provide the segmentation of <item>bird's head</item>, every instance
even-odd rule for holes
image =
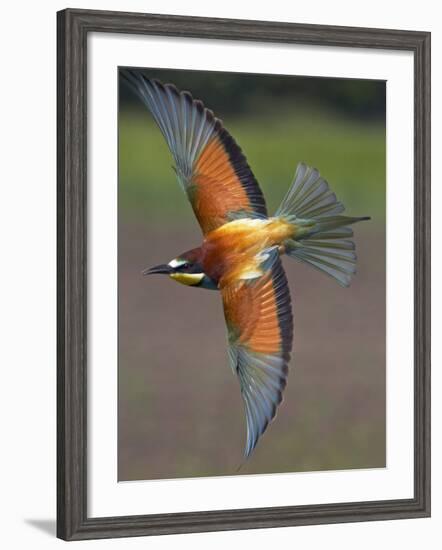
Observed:
[[[161,264],[143,271],[143,275],[162,274],[166,274],[174,280],[184,285],[210,289],[217,289],[216,283],[209,278],[205,273],[201,263],[201,256],[200,249],[193,249],[183,253],[166,264]]]

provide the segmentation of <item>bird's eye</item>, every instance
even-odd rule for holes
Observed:
[[[186,272],[187,271],[191,268],[191,264],[187,262],[181,265],[180,264],[179,270],[182,271]]]

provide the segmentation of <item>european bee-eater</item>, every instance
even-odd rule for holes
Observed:
[[[274,216],[269,217],[262,192],[240,148],[218,118],[187,91],[178,91],[174,85],[161,83],[129,70],[123,70],[122,75],[150,111],[165,138],[174,160],[176,175],[191,204],[203,233],[202,245],[180,254],[169,262],[143,271],[145,275],[162,273],[185,285],[216,290],[221,293],[228,336],[228,350],[232,369],[238,375],[247,424],[246,458],[250,455],[267,426],[274,417],[286,385],[293,335],[293,321],[289,289],[280,256],[284,255],[306,263],[332,277],[342,286],[348,286],[355,271],[356,257],[351,224],[370,218],[343,216],[344,207],[317,170],[302,163],[298,164],[293,183]]]

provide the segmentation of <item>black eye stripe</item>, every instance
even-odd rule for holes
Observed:
[[[202,269],[200,265],[196,264],[185,263],[177,267],[175,271],[183,273],[202,273]]]

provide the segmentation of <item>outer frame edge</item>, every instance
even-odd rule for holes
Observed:
[[[57,13],[57,291],[57,536],[65,540],[75,540],[243,529],[429,517],[430,509],[430,218],[430,33],[424,32],[237,20],[68,9]],[[421,226],[420,236],[415,230],[416,267],[415,272],[415,348],[415,498],[403,500],[242,510],[231,510],[161,515],[87,518],[86,313],[86,81],[86,35],[91,31],[100,32],[140,33],[175,36],[296,43],[354,47],[382,48],[413,51],[415,60],[415,205],[416,227]]]

